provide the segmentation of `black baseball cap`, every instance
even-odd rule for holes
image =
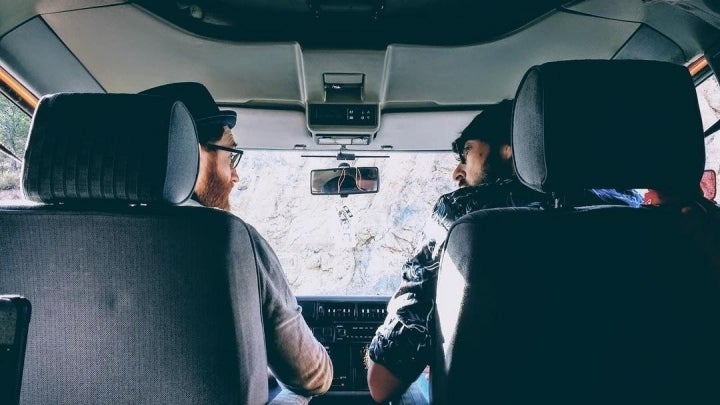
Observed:
[[[220,110],[209,91],[203,84],[195,82],[180,82],[162,85],[143,91],[139,94],[155,95],[182,101],[188,109],[200,131],[202,127],[209,126],[221,126],[226,125],[230,128],[234,127],[237,119],[237,115],[235,111],[227,110]]]

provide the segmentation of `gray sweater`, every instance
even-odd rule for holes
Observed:
[[[328,391],[331,385],[333,376],[333,366],[329,355],[322,344],[317,341],[301,314],[301,308],[291,291],[281,265],[273,249],[254,227],[246,223],[256,257],[258,285],[263,313],[263,325],[249,325],[249,327],[263,327],[268,364],[274,376],[286,389],[302,396],[320,395]],[[203,206],[196,201],[191,199],[182,204],[190,206]],[[287,401],[292,395],[286,392],[282,397],[287,399],[280,402],[275,401],[271,403],[292,403]]]
[[[273,250],[266,241],[253,227],[248,225],[256,253],[260,296],[262,301],[264,326],[268,363],[271,370],[280,383],[293,392],[303,395],[317,395],[325,393],[331,385],[333,373],[331,360],[323,345],[318,342],[302,316],[300,307],[290,289],[279,261]]]

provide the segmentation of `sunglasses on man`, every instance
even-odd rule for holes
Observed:
[[[221,150],[230,152],[230,162],[231,168],[235,169],[238,166],[239,162],[243,155],[244,151],[239,149],[209,143],[204,145],[206,147],[212,150]]]

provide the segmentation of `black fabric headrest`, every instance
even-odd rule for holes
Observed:
[[[705,154],[702,124],[694,86],[690,74],[685,67],[664,62],[627,60],[617,61],[585,60],[554,62],[532,67],[525,75],[517,92],[513,115],[513,150],[515,169],[522,182],[535,190],[560,193],[573,190],[591,188],[647,188],[683,192],[697,189],[704,169]]]
[[[52,203],[59,202],[69,203],[87,200],[144,203],[178,204],[187,200],[192,193],[198,172],[199,154],[195,125],[185,106],[180,102],[154,96],[126,94],[61,94],[42,97],[33,118],[25,156],[23,175],[23,188],[28,199],[35,201]]]

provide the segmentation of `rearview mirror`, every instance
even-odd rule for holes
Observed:
[[[348,167],[350,166],[326,169],[311,170],[311,194],[316,195],[338,195],[345,196],[351,194],[356,194],[377,193],[379,189],[379,171],[377,167]]]

